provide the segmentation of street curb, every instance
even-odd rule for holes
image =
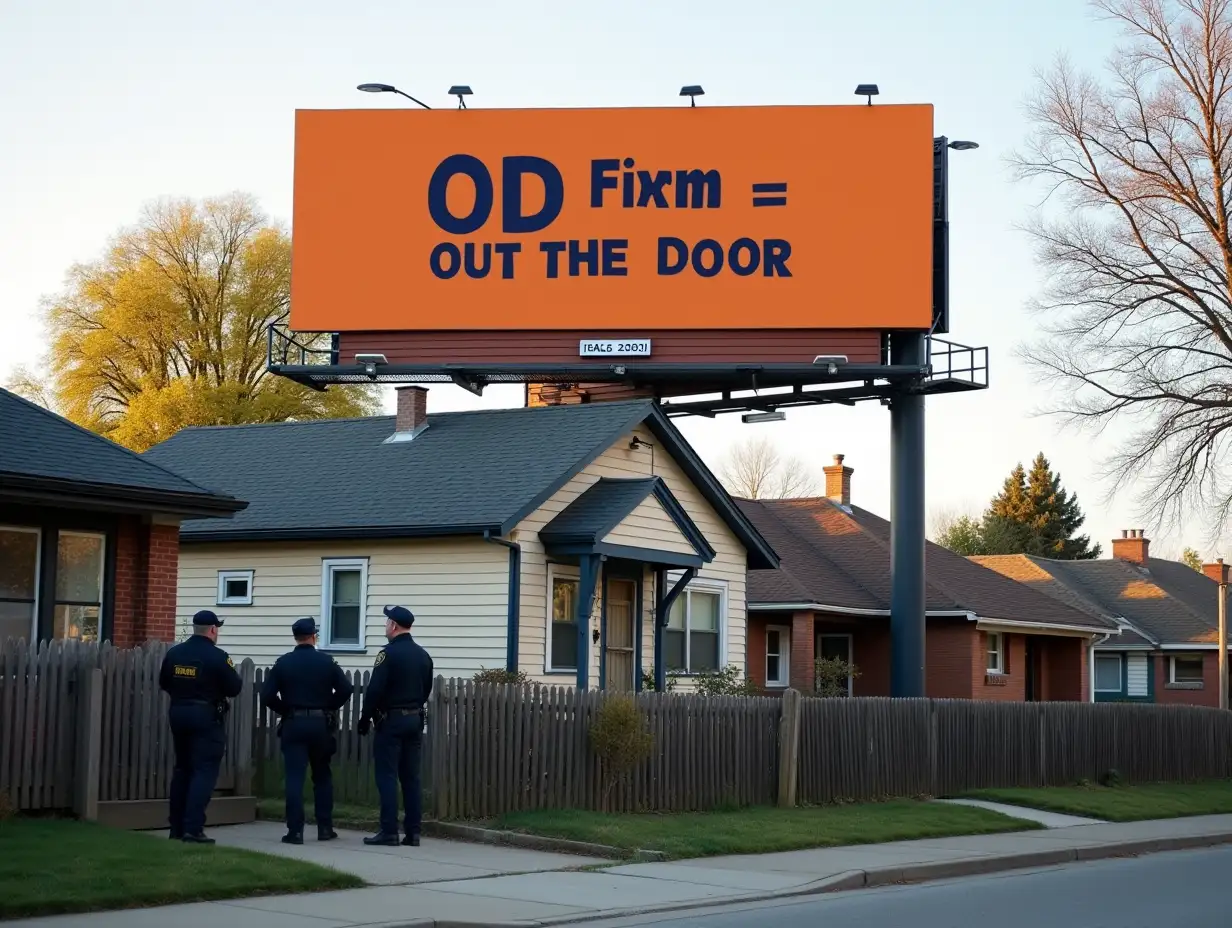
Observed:
[[[639,862],[660,862],[667,859],[667,855],[659,851],[641,850],[631,852],[615,847],[565,839],[498,830],[450,822],[424,821],[422,825],[423,834],[432,836],[492,845],[502,845],[540,851],[557,852],[622,861]]]
[[[1107,844],[912,865],[848,871],[785,890],[589,914],[505,923],[458,920],[417,921],[386,924],[370,928],[418,928],[429,925],[435,928],[535,928],[628,918],[651,914],[706,909],[811,896],[858,889],[938,880],[1121,857],[1232,844],[1232,831],[1209,834],[1116,842]]]

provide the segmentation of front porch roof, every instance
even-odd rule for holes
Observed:
[[[597,554],[674,567],[699,567],[713,560],[716,552],[660,477],[624,479],[601,478],[558,514],[538,534],[549,554],[562,555]],[[643,528],[629,524],[632,516],[660,517],[665,513],[672,527],[655,538],[647,538]]]

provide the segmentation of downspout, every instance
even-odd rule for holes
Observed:
[[[508,586],[506,662],[506,670],[511,673],[516,673],[518,669],[518,658],[520,607],[520,572],[521,550],[520,544],[493,535],[491,530],[484,529],[484,541],[506,547],[509,551]]]
[[[1089,649],[1088,659],[1089,665],[1089,685],[1088,702],[1095,703],[1095,647],[1107,642],[1112,634],[1108,633],[1092,639]]]

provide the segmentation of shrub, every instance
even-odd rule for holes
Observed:
[[[531,682],[528,676],[522,671],[512,671],[502,668],[482,668],[473,676],[473,681],[478,684],[501,684],[526,685]]]
[[[648,692],[652,692],[656,691],[655,679],[653,672],[642,672],[642,689]],[[677,674],[670,674],[666,676],[665,687],[665,692],[671,692],[675,691],[677,683]]]
[[[752,680],[743,677],[741,670],[736,665],[732,664],[720,670],[701,673],[694,678],[697,693],[707,696],[756,696],[760,692]]]
[[[855,665],[839,658],[822,658],[815,661],[815,690],[818,696],[825,697],[843,697],[848,695],[848,679],[854,680],[860,676],[858,669]]]
[[[597,711],[589,732],[592,747],[600,761],[605,780],[604,803],[606,808],[611,791],[617,782],[626,777],[641,763],[649,757],[654,747],[654,740],[642,715],[632,699],[627,696],[615,696],[607,699]]]

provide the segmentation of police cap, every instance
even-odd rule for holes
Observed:
[[[213,611],[207,610],[201,610],[194,614],[192,621],[193,626],[215,626],[220,627],[224,625],[224,620],[219,618]]]
[[[314,617],[308,616],[297,619],[293,624],[291,630],[293,637],[300,638],[309,637],[318,634],[318,629]]]
[[[402,606],[392,606],[386,605],[383,610],[386,617],[401,627],[406,628],[410,628],[414,621],[414,616],[411,611]]]

